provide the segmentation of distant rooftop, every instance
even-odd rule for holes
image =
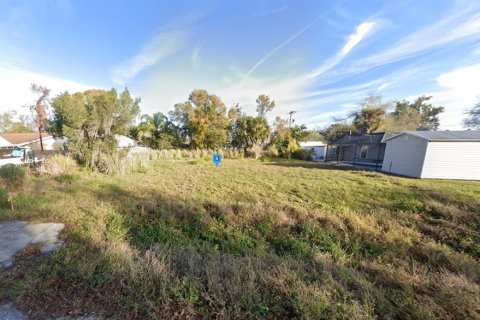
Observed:
[[[0,137],[7,141],[13,145],[21,145],[27,143],[33,142],[39,140],[39,133],[9,133],[5,134],[1,134]],[[47,133],[42,133],[42,138],[50,137],[51,135]]]
[[[304,142],[300,142],[300,146],[303,147],[314,147],[325,146],[325,143],[321,141],[308,141]]]
[[[408,131],[392,135],[383,139],[385,141],[392,139],[392,138],[403,134],[407,134],[415,136],[423,139],[429,141],[480,141],[480,131],[476,130],[468,130],[466,131]]]

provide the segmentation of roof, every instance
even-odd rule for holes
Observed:
[[[464,131],[406,131],[401,133],[395,134],[389,137],[383,139],[383,142],[387,141],[404,134],[415,136],[430,142],[434,142],[449,141],[453,142],[472,141],[480,141],[480,131],[476,130],[468,130]]]
[[[305,142],[300,142],[300,146],[303,147],[321,147],[326,145],[321,141],[307,141]]]
[[[122,135],[115,135],[115,137],[117,141],[117,147],[122,148],[126,148],[135,146],[135,144],[136,144],[134,140],[126,136]]]
[[[19,146],[38,141],[39,139],[39,134],[37,133],[8,133],[4,134],[1,134],[0,137],[9,142],[10,144]],[[52,137],[50,134],[46,133],[42,133],[42,139]]]
[[[0,136],[0,148],[10,147],[14,146],[11,143]]]
[[[366,134],[358,135],[347,135],[337,140],[333,143],[331,144],[336,145],[341,145],[362,144],[381,144],[383,139],[386,134],[383,132],[381,133]]]

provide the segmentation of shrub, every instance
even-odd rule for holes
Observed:
[[[5,187],[8,193],[8,201],[11,205],[11,209],[14,210],[13,200],[13,196],[15,192],[21,190],[24,184],[26,177],[25,168],[15,166],[10,164],[11,165],[6,165],[0,168],[0,179],[2,183]]]
[[[300,160],[306,160],[311,161],[313,158],[313,152],[312,150],[298,149],[292,152],[292,158]]]
[[[43,164],[40,169],[41,174],[53,176],[60,176],[75,173],[79,170],[78,166],[75,160],[68,156],[60,155],[54,155],[54,156],[46,160]]]

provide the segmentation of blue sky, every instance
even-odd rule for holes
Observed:
[[[142,112],[170,111],[176,102],[185,101],[192,89],[203,88],[220,96],[228,106],[238,103],[249,113],[254,113],[256,97],[260,94],[270,95],[278,104],[270,117],[285,116],[288,111],[295,110],[297,123],[306,123],[310,128],[326,126],[333,118],[347,114],[370,92],[380,92],[386,100],[406,98],[411,99],[423,94],[433,95],[435,103],[447,109],[441,119],[442,129],[460,129],[464,111],[473,105],[480,93],[480,1],[426,0],[370,1],[283,1],[224,1],[16,0],[3,0],[0,4],[0,84],[1,92],[0,111],[15,109],[25,113],[23,106],[33,101],[28,85],[34,81],[51,87],[54,94],[66,90],[72,92],[93,87],[122,89],[126,85],[133,94],[142,98]]]

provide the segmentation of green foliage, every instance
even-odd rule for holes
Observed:
[[[20,190],[23,186],[25,182],[26,176],[25,170],[23,167],[17,166],[11,164],[0,166],[0,179],[3,185],[4,185],[8,192],[14,192]]]
[[[295,159],[309,161],[313,159],[313,154],[315,153],[311,150],[310,149],[308,150],[300,148],[292,152],[292,158]]]
[[[8,192],[8,199],[7,199],[11,206],[12,211],[14,210],[13,197],[14,194],[22,189],[26,180],[26,173],[24,168],[19,166],[11,165],[13,164],[9,164],[0,167],[0,181],[5,188]]]
[[[181,146],[183,141],[177,127],[165,115],[158,111],[151,116],[147,115],[142,115],[140,124],[129,128],[129,135],[143,144],[153,149],[170,149]]]
[[[325,129],[321,130],[321,134],[325,137],[325,139],[328,143],[332,143],[346,135],[354,134],[358,132],[357,131],[356,129],[353,125],[347,124],[338,123],[334,123]]]
[[[444,108],[440,106],[438,107],[433,106],[431,103],[427,103],[433,96],[420,96],[412,103],[406,100],[395,101],[395,108],[392,114],[393,116],[401,119],[403,117],[416,117],[413,119],[420,117],[420,121],[417,125],[416,130],[437,130],[439,126],[439,114],[444,112]],[[409,128],[415,124],[410,124],[408,128]],[[413,112],[414,116],[411,116]]]
[[[467,112],[467,117],[463,122],[464,126],[468,127],[473,129],[480,130],[480,102],[478,102],[472,109]]]
[[[256,100],[257,106],[256,112],[257,111],[259,117],[265,117],[267,112],[270,112],[275,106],[275,101],[271,100],[269,96],[261,94]]]
[[[17,117],[17,112],[10,110],[12,111],[7,111],[0,114],[0,133],[30,133],[34,131],[30,128],[30,124],[27,116],[21,115]]]
[[[103,90],[88,90],[82,93],[70,94],[66,92],[57,96],[51,103],[54,110],[54,121],[59,136],[64,134],[70,138],[69,149],[80,163],[91,169],[96,169],[105,172],[111,172],[116,170],[107,167],[109,163],[108,159],[114,159],[118,158],[116,145],[115,134],[121,134],[126,133],[128,127],[139,113],[139,107],[140,99],[133,99],[127,88],[119,94],[113,89],[109,91]]]
[[[353,119],[353,125],[358,133],[372,133],[377,132],[383,128],[386,114],[386,110],[390,104],[382,102],[382,97],[378,94],[372,93],[359,104],[359,110],[352,113]]]
[[[264,117],[240,116],[235,122],[232,128],[232,146],[245,150],[245,152],[249,149],[254,147],[259,146],[266,142],[266,141],[270,135],[270,129],[267,121]]]
[[[300,148],[299,142],[307,136],[308,132],[305,125],[296,125],[289,127],[286,120],[277,117],[274,124],[275,130],[270,144],[275,146],[279,155],[284,158],[291,158],[293,152]]]
[[[193,148],[205,148],[210,149],[222,147],[227,142],[227,129],[229,122],[226,112],[226,108],[224,104],[218,96],[209,94],[206,90],[195,90],[190,94],[188,102],[176,104],[174,111],[170,112],[170,116],[172,120],[178,127],[180,136],[186,139],[190,139],[190,146]]]

